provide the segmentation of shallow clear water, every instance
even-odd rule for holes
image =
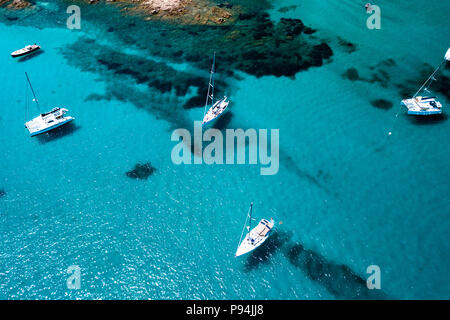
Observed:
[[[0,188],[6,192],[0,199],[0,298],[25,299],[83,298],[88,299],[317,299],[382,297],[407,299],[424,298],[449,298],[450,203],[448,199],[450,171],[449,124],[447,115],[431,122],[409,117],[399,107],[401,85],[412,79],[420,86],[423,64],[438,65],[448,45],[450,7],[442,1],[397,2],[381,4],[382,30],[367,30],[363,5],[348,1],[284,1],[278,1],[269,12],[273,22],[283,17],[297,18],[318,31],[313,35],[327,41],[335,53],[329,63],[297,73],[295,78],[267,76],[258,78],[239,72],[240,80],[232,80],[229,87],[232,115],[230,128],[278,128],[280,132],[280,170],[276,176],[261,176],[257,165],[173,165],[169,154],[176,143],[170,141],[171,130],[179,124],[200,119],[203,108],[181,109],[174,116],[166,111],[177,107],[178,98],[153,92],[146,86],[125,87],[134,83],[85,69],[92,66],[88,56],[67,54],[67,48],[88,36],[128,54],[143,55],[139,48],[124,45],[121,35],[96,29],[97,16],[84,22],[81,32],[64,29],[66,14],[53,2],[29,19],[14,21],[0,20],[0,67],[0,140],[1,150]],[[66,106],[76,119],[74,125],[50,135],[30,138],[24,127],[26,93],[25,70],[29,75],[43,107]],[[254,202],[255,217],[275,217],[277,231],[261,249],[244,258],[233,258],[250,200]],[[366,267],[374,264],[381,266],[381,294],[365,291]],[[43,45],[43,53],[21,61],[11,59],[8,53],[32,41]],[[124,174],[140,162],[151,162],[157,171],[146,180],[132,180]],[[81,290],[66,289],[66,268],[73,264],[81,267]],[[341,76],[350,68],[356,68],[361,78],[373,79],[374,74],[388,74],[381,81],[351,81]],[[387,110],[373,107],[370,100],[385,99],[394,105]],[[169,61],[181,72],[196,69],[189,62]],[[356,51],[349,53],[339,43],[338,37],[356,44]],[[300,260],[293,254],[292,248],[303,248]],[[47,26],[35,24],[38,19],[50,21]],[[207,84],[208,71],[199,72]],[[287,11],[279,8],[299,4]],[[105,94],[106,99],[92,99]],[[154,58],[165,62],[164,56]]]

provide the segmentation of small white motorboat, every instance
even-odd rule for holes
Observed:
[[[35,44],[31,45],[28,45],[25,47],[21,49],[15,51],[11,53],[11,56],[14,58],[23,56],[29,54],[38,50],[41,48],[39,45]]]
[[[270,235],[273,229],[274,225],[274,221],[271,217],[270,221],[266,219],[262,219],[259,223],[255,228],[251,229],[251,221],[255,219],[252,218],[252,211],[253,203],[251,203],[249,211],[241,236],[237,250],[235,254],[236,257],[247,253],[252,251],[264,243]],[[247,233],[243,241],[242,238],[245,228],[247,228]],[[248,220],[248,226],[246,225]]]
[[[42,114],[25,123],[25,127],[29,130],[30,136],[34,136],[39,134],[44,133],[59,127],[70,122],[76,118],[69,116],[64,115],[69,111],[64,108],[55,107],[51,111]],[[27,73],[25,73],[27,80],[32,92],[34,98],[33,100],[39,108],[39,104],[33,88],[29,79]]]
[[[432,83],[432,82],[436,80],[436,75],[440,69],[446,61],[450,61],[450,47],[445,54],[444,59],[441,63],[419,89],[412,98],[404,99],[400,102],[408,109],[408,114],[415,115],[434,115],[442,113],[442,104],[438,101],[436,97],[418,96],[418,95],[422,90],[428,92],[428,89]]]
[[[214,104],[214,84],[215,62],[215,54],[214,52],[213,64],[211,69],[211,73],[210,78],[208,89],[203,118],[202,125],[203,126],[215,120],[221,116],[225,112],[227,108],[229,103],[225,95],[223,99],[216,101]],[[207,112],[207,107],[209,106],[209,99],[212,105]]]

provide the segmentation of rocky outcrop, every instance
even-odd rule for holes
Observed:
[[[0,6],[4,6],[9,9],[16,10],[18,10],[30,7],[33,5],[31,3],[25,0],[0,0]]]
[[[217,4],[209,0],[118,0],[114,3],[123,7],[122,10],[130,14],[134,14],[145,15],[144,20],[150,20],[154,19],[169,20],[175,23],[179,23],[189,25],[219,25],[233,22],[237,18],[239,7],[226,3],[221,3]]]
[[[135,165],[134,169],[130,170],[131,171],[126,172],[126,176],[127,176],[134,179],[143,179],[145,180],[157,170],[152,166],[150,162],[147,163],[143,164],[139,163]]]

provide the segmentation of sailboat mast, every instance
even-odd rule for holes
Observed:
[[[207,94],[204,111],[204,116],[202,117],[205,117],[209,99],[211,98],[211,105],[213,104],[214,90],[214,77],[215,59],[215,53],[214,51],[213,63],[211,69],[209,82]],[[210,93],[211,91],[211,95]]]
[[[249,232],[251,229],[252,213],[253,202],[251,202],[249,213]]]
[[[445,62],[446,62],[446,59],[444,59],[441,63],[434,71],[431,75],[423,84],[419,89],[414,95],[413,98],[417,98],[416,97],[422,90],[430,80],[433,80],[434,76]]]
[[[250,219],[249,226],[251,225],[251,220],[253,201],[250,206],[250,208],[246,218],[246,220],[243,227],[240,238],[238,244],[238,249],[240,244],[241,244],[243,235],[246,228],[247,220]],[[250,228],[248,231],[250,232]]]
[[[38,100],[35,93],[30,81],[29,77],[28,76],[27,72],[25,72],[26,77],[29,85],[31,89],[34,99],[34,100],[36,103],[38,107],[39,110],[39,105]]]
[[[214,81],[215,65],[215,53],[214,51],[213,61],[212,70],[211,68],[212,79],[212,83],[211,85],[212,87],[211,92],[212,90],[211,97],[211,103],[213,106],[214,102]]]

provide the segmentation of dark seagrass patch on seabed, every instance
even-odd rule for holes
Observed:
[[[148,163],[137,163],[133,169],[125,173],[130,178],[137,179],[141,179],[145,180],[157,170],[152,166],[150,162],[146,162]]]
[[[416,77],[409,79],[396,85],[399,89],[402,96],[406,97],[413,94],[418,88],[430,75],[434,70],[432,66],[428,64],[423,64],[418,73]],[[445,96],[450,101],[450,77],[448,76],[448,72],[444,67],[444,71],[439,74],[435,76],[435,79],[430,86],[430,90],[441,94]]]
[[[360,276],[348,266],[343,264],[338,264],[327,260],[325,257],[314,251],[306,248],[300,243],[290,244],[289,249],[284,253],[292,265],[300,269],[312,280],[318,283],[337,298],[342,299],[384,299],[388,298],[385,292],[378,290],[371,290],[367,288],[366,280]]]
[[[359,74],[357,69],[353,67],[349,68],[342,74],[342,77],[352,81],[360,80]]]
[[[296,5],[292,5],[288,6],[281,7],[277,10],[279,11],[277,12],[284,13],[291,11],[295,11],[296,10],[298,6]]]
[[[70,63],[86,71],[98,73],[106,84],[107,91],[102,94],[91,95],[88,99],[114,98],[131,103],[152,113],[155,117],[165,119],[174,127],[185,126],[189,116],[179,108],[186,109],[203,107],[207,88],[208,72],[211,66],[212,54],[216,50],[216,86],[222,94],[231,94],[233,80],[240,77],[235,71],[241,71],[258,77],[268,75],[293,77],[297,72],[321,65],[334,54],[331,49],[323,40],[312,39],[308,36],[310,29],[299,19],[282,18],[277,21],[272,21],[266,11],[271,7],[270,2],[260,1],[254,6],[254,1],[249,1],[244,4],[235,18],[235,23],[226,25],[196,24],[183,24],[183,19],[176,23],[163,22],[157,19],[144,20],[141,16],[125,15],[117,8],[99,3],[84,10],[84,20],[89,20],[89,24],[85,23],[86,28],[95,24],[97,34],[101,34],[103,39],[101,43],[91,38],[85,37],[60,50]],[[176,68],[177,64],[189,64],[189,68]],[[135,86],[135,84],[147,85],[151,90]],[[124,53],[120,48],[132,49]],[[150,28],[153,32],[141,32]],[[100,14],[104,9],[108,14]]]
[[[389,83],[391,79],[391,75],[389,75],[395,71],[393,68],[397,65],[393,59],[387,59],[381,61],[377,64],[361,68],[358,70],[353,67],[348,68],[342,75],[343,78],[353,81],[361,81],[369,83],[376,83],[385,88],[388,87]]]
[[[344,39],[340,37],[337,38],[339,46],[344,49],[344,51],[348,53],[352,53],[356,51],[357,50],[357,46],[351,42]]]
[[[371,100],[370,104],[377,108],[387,110],[393,107],[393,103],[384,99],[374,99],[376,100]]]
[[[324,61],[332,56],[332,50],[324,41],[307,37],[303,35],[314,32],[299,19],[282,18],[278,21],[272,21],[266,11],[272,6],[264,1],[258,3],[258,11],[254,8],[252,0],[240,4],[240,10],[232,11],[234,23],[222,25],[210,25],[211,19],[204,22],[198,21],[195,25],[185,22],[182,15],[178,17],[174,16],[171,23],[163,22],[155,17],[148,16],[145,20],[138,16],[120,16],[113,20],[117,23],[112,26],[110,21],[97,17],[96,26],[105,30],[105,34],[113,35],[122,42],[121,46],[127,47],[131,46],[147,51],[150,56],[157,56],[178,63],[188,62],[199,69],[206,70],[210,69],[212,51],[216,51],[218,64],[223,63],[226,67],[223,72],[232,73],[237,70],[258,76],[268,75],[283,76],[292,76],[299,71],[322,65]],[[150,28],[153,32],[140,32]]]

